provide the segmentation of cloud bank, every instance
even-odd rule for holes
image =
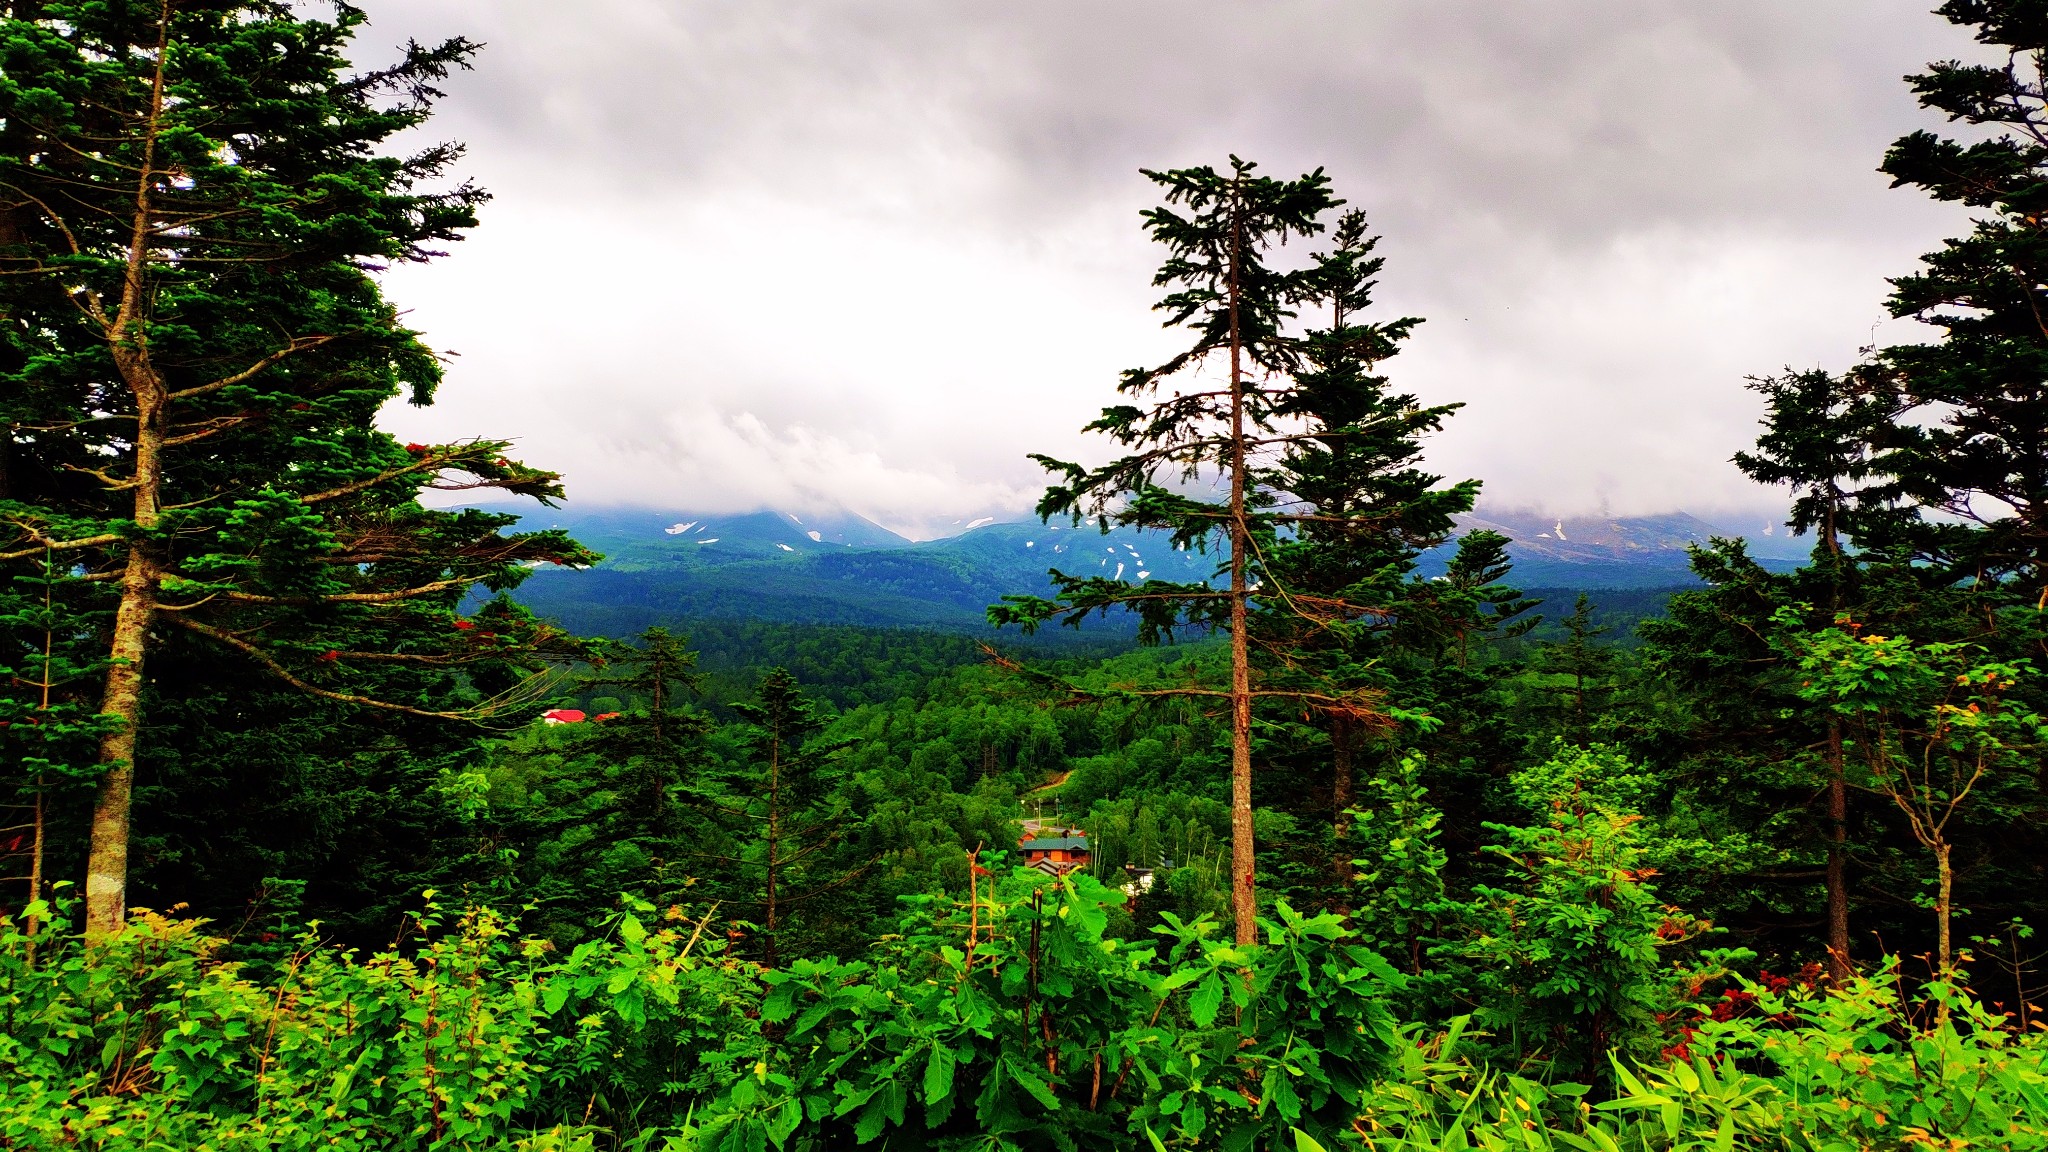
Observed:
[[[407,437],[513,436],[528,460],[565,471],[577,502],[702,510],[839,503],[916,535],[973,515],[1022,513],[1043,483],[1025,452],[1101,457],[1075,430],[1109,399],[1118,372],[1175,346],[1150,312],[1153,256],[1136,226],[1152,190],[1136,169],[1220,162],[1234,151],[1283,176],[1321,165],[1386,235],[1382,308],[1428,320],[1390,371],[1428,401],[1468,404],[1430,453],[1439,471],[1483,478],[1495,503],[1622,515],[1679,508],[1749,517],[1779,503],[1726,462],[1752,439],[1758,408],[1742,377],[1790,366],[1842,366],[1873,339],[1913,339],[1912,326],[1884,322],[1885,282],[1966,222],[1873,172],[1891,138],[1928,122],[1898,78],[1931,59],[1971,54],[1971,46],[1919,3],[1747,0],[1445,0],[1427,5],[1347,0],[1131,0],[995,6],[920,0],[848,2],[385,0],[365,46],[460,33],[488,42],[477,72],[456,77],[431,134],[469,142],[467,169],[499,197],[451,260],[390,273],[388,289],[435,345],[459,353],[437,406],[387,415]]]

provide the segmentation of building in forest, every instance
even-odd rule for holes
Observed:
[[[1029,834],[1018,844],[1026,865],[1056,876],[1088,865],[1092,859],[1089,840],[1075,830],[1063,829],[1059,835],[1043,836]]]

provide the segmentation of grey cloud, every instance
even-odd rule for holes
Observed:
[[[477,238],[445,266],[395,275],[392,288],[433,335],[465,351],[440,412],[393,414],[404,426],[514,434],[586,498],[722,508],[794,498],[792,484],[912,530],[969,513],[1018,510],[1039,481],[1024,451],[1090,452],[1072,433],[1108,395],[1116,371],[1167,346],[1148,311],[1151,257],[1134,225],[1150,194],[1136,167],[1215,162],[1234,150],[1284,174],[1323,164],[1387,234],[1386,306],[1430,318],[1396,373],[1429,398],[1470,402],[1433,455],[1444,471],[1483,476],[1497,500],[1565,509],[1764,508],[1776,498],[1745,485],[1725,461],[1751,437],[1756,410],[1740,377],[1790,364],[1844,363],[1880,319],[1885,276],[1902,272],[1960,221],[1872,172],[1886,142],[1926,120],[1897,78],[1932,58],[1971,54],[1971,46],[1918,2],[1515,0],[1261,2],[1190,0],[1008,4],[592,0],[411,0],[374,11],[373,41],[460,31],[490,42],[478,74],[458,78],[436,133],[470,140],[473,170],[501,196]]]

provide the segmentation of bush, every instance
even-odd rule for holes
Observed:
[[[430,905],[394,948],[365,957],[320,946],[311,935],[246,964],[199,922],[142,913],[116,938],[95,945],[0,919],[0,1148],[126,1150],[632,1150],[668,1152],[815,1152],[866,1145],[908,1149],[1398,1150],[1501,1149],[1589,1152],[2048,1149],[2048,1034],[2018,1030],[1950,982],[1904,992],[1891,971],[1834,991],[1780,981],[1742,985],[1679,1020],[1661,1057],[1605,1053],[1602,1084],[1554,1078],[1555,1063],[1490,1066],[1463,1018],[1441,1033],[1396,1025],[1385,1007],[1405,979],[1331,915],[1301,916],[1280,903],[1256,947],[1214,940],[1214,921],[1171,918],[1150,947],[1104,935],[1121,895],[1079,874],[1056,880],[1022,869],[1004,878],[977,876],[971,898],[920,897],[896,933],[859,961],[815,960],[771,972],[728,956],[679,910],[629,904],[601,938],[562,955],[485,910],[443,921]]]
[[[1398,1058],[1398,1075],[1375,1087],[1349,1140],[1380,1152],[1438,1152],[1443,1149],[1515,1149],[1521,1152],[1607,1152],[1692,1149],[1852,1152],[1868,1149],[1961,1150],[1967,1148],[2048,1149],[2048,1033],[2012,1030],[2010,1019],[1988,1011],[1955,984],[1935,983],[1904,996],[1886,972],[1840,989],[1747,986],[1729,997],[1749,1011],[1702,1013],[1665,1062],[1608,1059],[1618,1093],[1595,1103],[1586,1084],[1530,1080],[1466,1059],[1463,1021],[1441,1035],[1426,1038],[1412,1029]]]
[[[690,923],[674,919],[651,931],[631,910],[614,919],[612,938],[555,957],[546,942],[516,939],[502,916],[472,909],[444,927],[431,905],[397,948],[366,957],[322,947],[310,934],[281,962],[275,980],[258,983],[199,922],[141,913],[118,937],[93,945],[45,931],[35,942],[13,921],[0,919],[0,997],[7,1019],[0,1041],[0,1145],[15,1148],[162,1149],[584,1149],[600,1134],[631,1131],[650,1104],[686,1101],[727,1080],[761,1043],[740,1015],[755,996],[747,970],[703,952]]]

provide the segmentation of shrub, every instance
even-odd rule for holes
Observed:
[[[13,920],[0,920],[0,1145],[15,1148],[160,1149],[583,1149],[599,1134],[630,1129],[649,1103],[686,1100],[725,1080],[760,1041],[740,1017],[754,997],[751,978],[740,966],[703,953],[690,923],[670,919],[651,931],[631,909],[614,920],[612,937],[557,957],[543,941],[517,939],[497,913],[472,909],[445,925],[430,905],[397,947],[366,957],[322,947],[311,934],[277,964],[276,980],[258,984],[199,921],[141,913],[117,936],[88,948],[74,936],[31,940]]]

